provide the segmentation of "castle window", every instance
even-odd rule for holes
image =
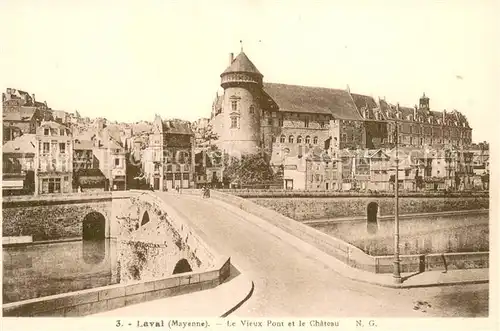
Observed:
[[[237,111],[238,107],[237,108],[238,104],[237,106],[237,101],[233,101],[235,100],[231,101],[231,107],[233,111]]]
[[[255,108],[253,105],[251,106],[250,106],[249,110],[250,114],[254,114]]]
[[[285,139],[286,139],[284,135],[281,135],[280,138],[280,143],[285,143]]]
[[[325,127],[325,122],[324,121],[320,121],[320,127],[323,128]]]
[[[294,138],[293,135],[290,135],[289,138],[289,143],[293,143],[294,142]]]
[[[239,124],[238,118],[237,116],[233,116],[232,118],[231,116],[231,124],[230,128],[238,128],[238,124]]]
[[[310,136],[306,136],[305,141],[306,144],[310,144]]]
[[[314,137],[313,140],[313,144],[318,144],[318,137]]]
[[[63,136],[65,135],[65,130],[64,129],[60,129],[60,135]]]
[[[276,142],[276,138],[274,135],[272,138],[272,142],[275,143]]]
[[[44,130],[44,135],[47,136],[49,135],[50,130],[46,128]]]
[[[297,137],[297,142],[298,144],[302,143],[302,137],[300,136]]]
[[[282,115],[279,119],[279,126],[282,127],[283,127],[283,117]]]
[[[272,125],[273,123],[273,122],[272,118],[268,118],[268,125]]]

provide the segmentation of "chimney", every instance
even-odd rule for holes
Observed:
[[[234,53],[230,53],[229,56],[229,65],[231,65],[234,60]]]
[[[445,124],[446,110],[447,109],[444,109],[442,115],[442,120],[443,124]]]
[[[414,109],[413,113],[414,113],[413,117],[416,122],[417,118],[417,111],[418,109],[416,104],[414,107]]]
[[[35,103],[35,94],[32,94],[32,101],[34,105]]]

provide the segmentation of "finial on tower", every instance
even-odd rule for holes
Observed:
[[[240,42],[241,52],[243,52],[243,42],[241,39]]]

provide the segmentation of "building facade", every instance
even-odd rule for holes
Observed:
[[[104,129],[92,137],[93,147],[92,151],[94,162],[93,162],[106,178],[106,190],[126,190],[127,179],[126,181],[127,168],[126,157],[127,154],[125,148],[109,134],[107,128]]]
[[[73,140],[71,131],[68,127],[52,121],[44,122],[37,128],[36,135],[35,180],[35,194],[69,193],[72,192],[73,162]]]
[[[153,123],[153,131],[149,138],[148,146],[144,152],[143,167],[146,180],[153,189],[163,191],[178,188],[194,188],[196,176],[195,173],[195,136],[192,130],[189,122],[178,120],[163,120],[157,115]]]
[[[221,75],[221,86],[224,91],[222,95],[217,94],[213,103],[210,123],[219,137],[217,144],[221,150],[235,154],[251,153],[264,150],[267,154],[274,153],[276,148],[281,149],[297,150],[298,154],[307,146],[317,146],[326,149],[367,149],[390,148],[395,147],[394,134],[397,124],[399,131],[399,144],[403,147],[465,147],[471,144],[472,132],[464,115],[457,111],[431,111],[429,98],[424,94],[414,108],[402,107],[388,103],[384,98],[376,100],[370,96],[352,93],[348,86],[347,90],[271,83],[263,82],[263,76],[243,51],[235,59],[231,53],[228,67]]]
[[[34,194],[34,168],[36,149],[36,138],[34,134],[26,134],[5,143],[2,147],[3,160],[2,175],[2,190],[4,195],[17,194]]]
[[[36,101],[34,93],[31,95],[27,92],[11,88],[7,88],[5,93],[2,93],[3,119],[3,144],[7,141],[12,140],[24,134],[35,134],[37,128],[43,120],[53,120],[52,113],[45,102],[44,103]]]

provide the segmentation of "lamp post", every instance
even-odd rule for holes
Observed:
[[[399,122],[395,121],[395,142],[396,154],[396,158],[395,189],[395,207],[394,211],[395,215],[394,242],[394,251],[393,274],[394,282],[401,285],[402,281],[400,270],[399,245],[399,177],[399,161],[398,148],[399,142],[398,123]]]

